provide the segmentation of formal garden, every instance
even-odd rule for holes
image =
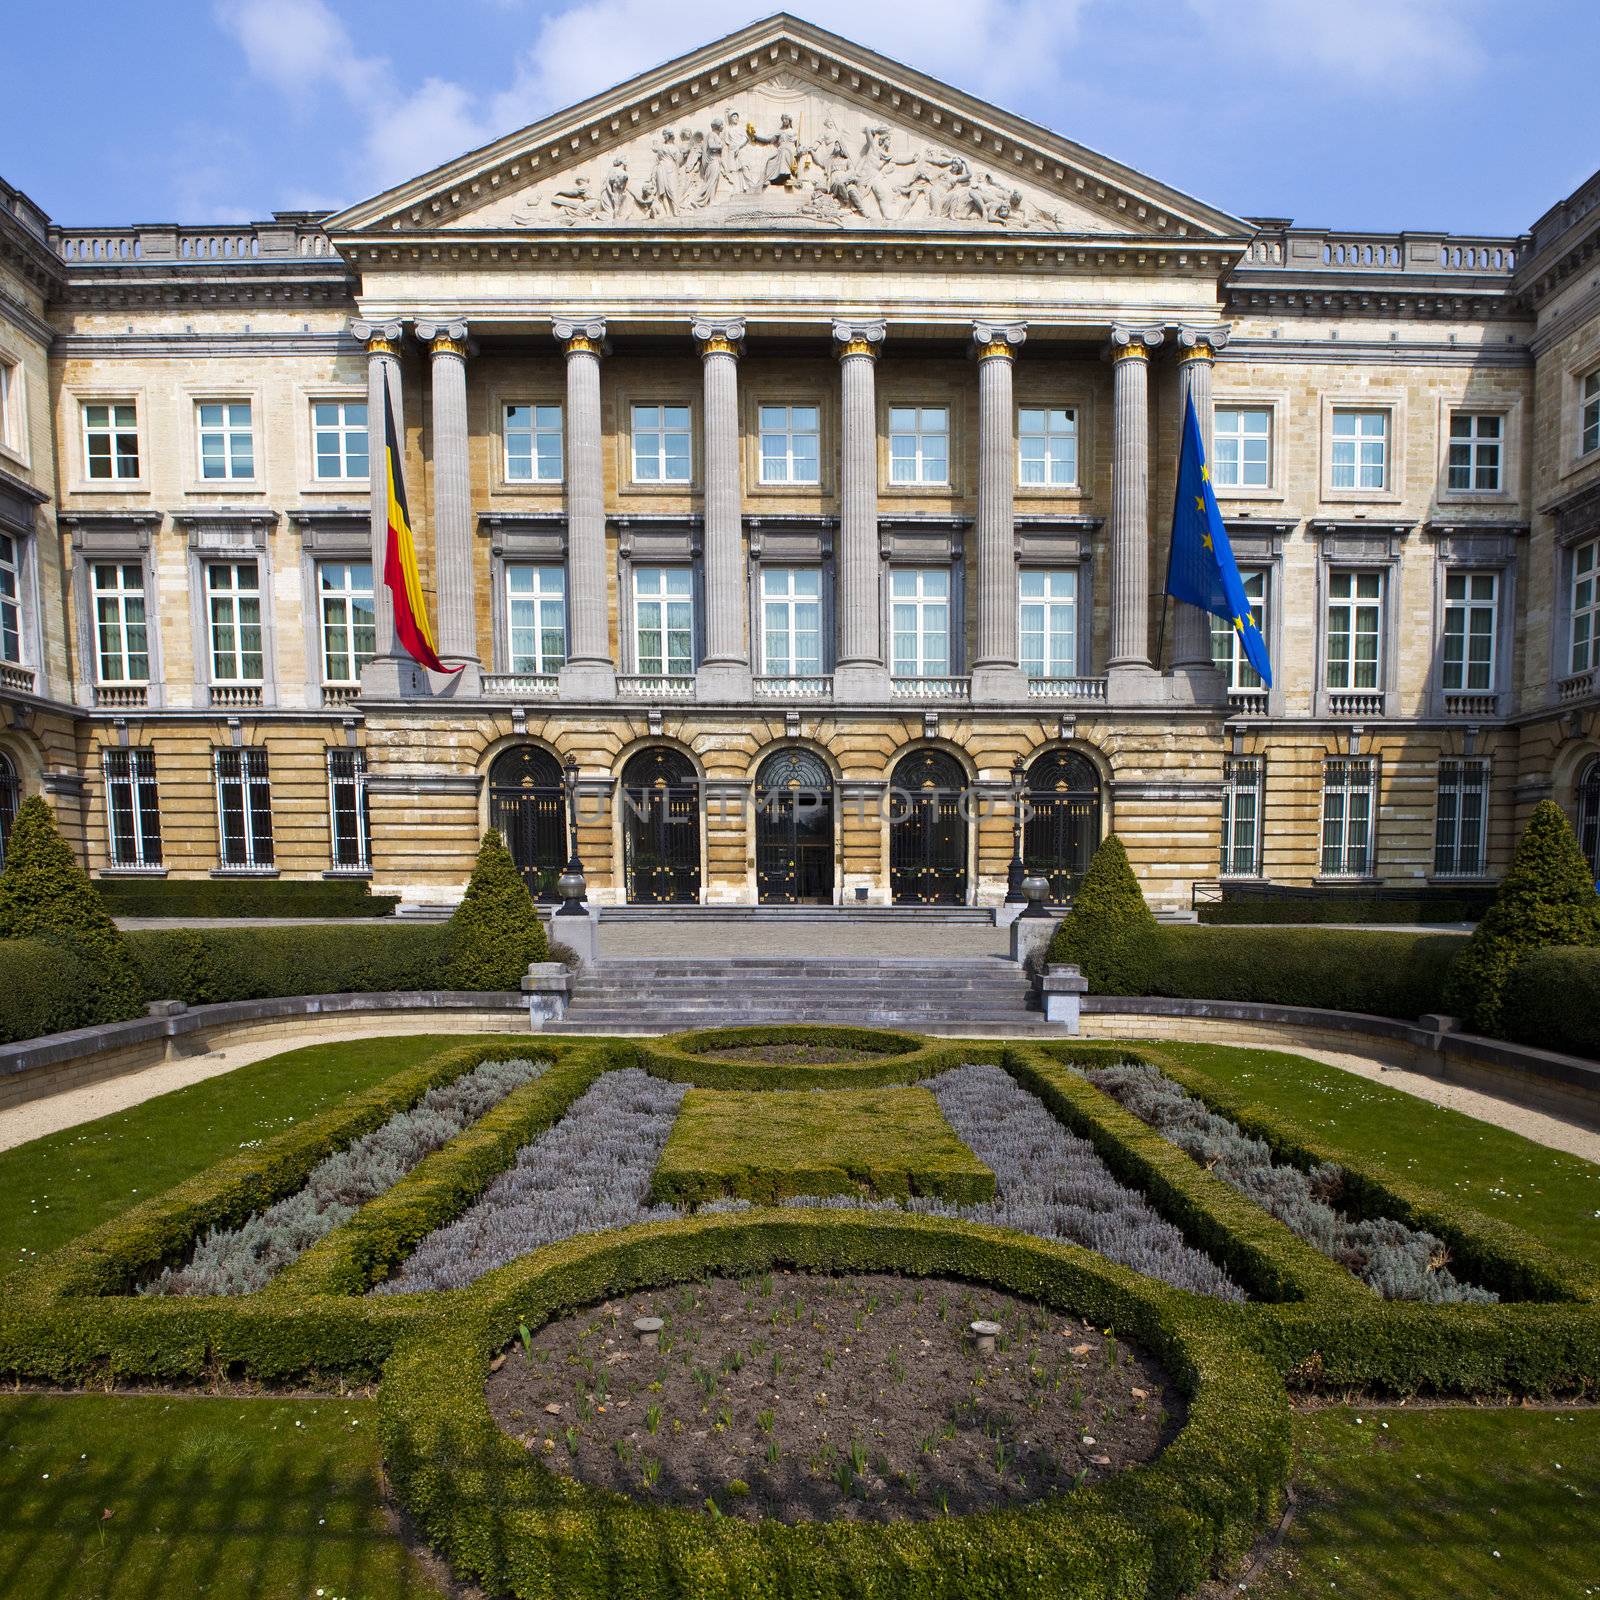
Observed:
[[[427,1035],[340,1039],[278,1054],[0,1153],[0,1374],[0,1594],[57,1597],[296,1596],[1073,1597],[1306,1594],[1555,1596],[1600,1593],[1593,1528],[1600,1494],[1600,1166],[1294,1053],[1207,1043],[943,1039],[869,1029],[756,1026],[668,1036]],[[20,814],[0,892],[8,1026],[114,1021],[159,998],[367,988],[504,988],[548,947],[519,880],[492,836],[461,912],[449,926],[121,933],[38,807]],[[1260,939],[1258,929],[1155,927],[1112,840],[1050,953],[1080,964],[1098,992],[1144,994],[1200,982],[1357,983],[1405,1016],[1450,1004],[1485,1032],[1583,1035],[1583,983],[1600,931],[1575,885],[1570,836],[1541,813],[1474,937],[1271,929],[1282,946],[1235,970],[1173,940]],[[1296,941],[1378,940],[1364,961],[1317,963]],[[1443,940],[1449,959],[1388,950],[1389,940]]]

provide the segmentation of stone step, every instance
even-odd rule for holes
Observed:
[[[994,923],[995,908],[986,906],[781,905],[682,905],[660,906],[631,905],[598,907],[600,923],[729,922],[805,922],[878,925],[892,924],[990,926]]]
[[[741,1019],[741,1023],[790,1023],[798,1020],[823,1026],[896,1026],[925,1035],[985,1038],[1063,1038],[1066,1032],[1061,1026],[1045,1022],[1038,1012],[1000,1019],[897,1019],[851,1012],[839,1013],[826,1012],[811,1014],[802,1019],[780,1016]],[[588,1036],[657,1035],[696,1030],[709,1024],[657,1025],[646,1026],[637,1007],[627,1019],[599,1019],[574,1015],[550,1028],[550,1032]]]

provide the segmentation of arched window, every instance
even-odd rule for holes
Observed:
[[[1092,763],[1079,752],[1058,748],[1044,752],[1028,767],[1024,781],[1026,813],[1023,835],[1023,860],[1026,873],[1046,877],[1050,884],[1049,901],[1058,904],[1069,903],[1101,838],[1101,796],[1099,775]]]
[[[1593,876],[1600,880],[1600,757],[1588,761],[1580,773],[1577,791],[1579,840]]]
[[[526,744],[509,747],[496,757],[489,770],[490,825],[501,833],[533,899],[548,902],[555,900],[555,885],[568,857],[566,805],[561,769],[554,755],[538,745]]]
[[[21,784],[15,765],[7,755],[0,753],[0,869],[4,866],[6,849],[21,797]]]
[[[967,897],[968,818],[962,800],[967,788],[966,776],[958,761],[949,753],[933,748],[920,748],[903,757],[892,771],[890,789],[890,879],[893,902],[905,904],[964,904]]]
[[[768,756],[758,770],[755,781],[757,889],[761,903],[830,904],[834,897],[834,817],[832,776],[818,755],[801,747],[785,747]]]
[[[701,882],[699,785],[693,765],[682,753],[664,745],[643,748],[628,760],[622,772],[624,871],[628,898],[631,903],[698,903]]]

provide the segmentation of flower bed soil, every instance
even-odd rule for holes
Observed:
[[[721,1279],[620,1298],[545,1326],[509,1350],[487,1381],[487,1401],[498,1424],[553,1471],[643,1500],[716,1510],[751,1520],[918,1520],[1022,1503],[1100,1479],[1157,1454],[1182,1425],[1184,1406],[1169,1377],[1148,1357],[1110,1334],[1004,1293],[944,1279],[775,1273],[749,1279]],[[993,1352],[978,1352],[967,1330],[975,1318],[1003,1325]],[[643,1347],[631,1325],[641,1315],[664,1320],[658,1349]]]
[[[726,1046],[693,1051],[696,1059],[754,1064],[795,1065],[816,1064],[820,1065],[849,1064],[883,1060],[888,1056],[900,1052],[862,1049],[839,1045],[796,1042]]]

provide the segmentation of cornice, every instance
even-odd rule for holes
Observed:
[[[1236,337],[1216,357],[1218,367],[1243,363],[1262,363],[1359,365],[1367,364],[1402,368],[1420,366],[1455,366],[1525,368],[1532,364],[1533,354],[1528,344],[1468,344],[1362,340]]]
[[[67,273],[58,298],[66,308],[115,309],[138,307],[332,305],[352,308],[358,276],[335,256],[290,262],[258,261],[230,259],[199,262],[181,260],[119,261],[90,264],[66,263]]]
[[[1530,319],[1528,305],[1507,283],[1464,286],[1460,280],[1445,278],[1420,282],[1413,277],[1384,279],[1366,275],[1356,281],[1306,274],[1274,276],[1251,274],[1247,277],[1238,273],[1224,281],[1222,296],[1227,309],[1237,315],[1247,312],[1286,315],[1344,316],[1387,316],[1447,320]]]
[[[10,321],[24,333],[48,349],[57,338],[56,330],[47,322],[38,316],[26,305],[0,289],[0,317]]]
[[[0,205],[0,258],[18,270],[25,279],[41,291],[48,300],[55,298],[64,280],[65,264],[52,252],[47,243],[25,228],[5,206]]]
[[[215,333],[57,334],[51,353],[61,359],[169,358],[182,360],[250,356],[301,356],[362,355],[364,347],[346,332],[310,333]],[[353,299],[346,309],[354,310]]]

